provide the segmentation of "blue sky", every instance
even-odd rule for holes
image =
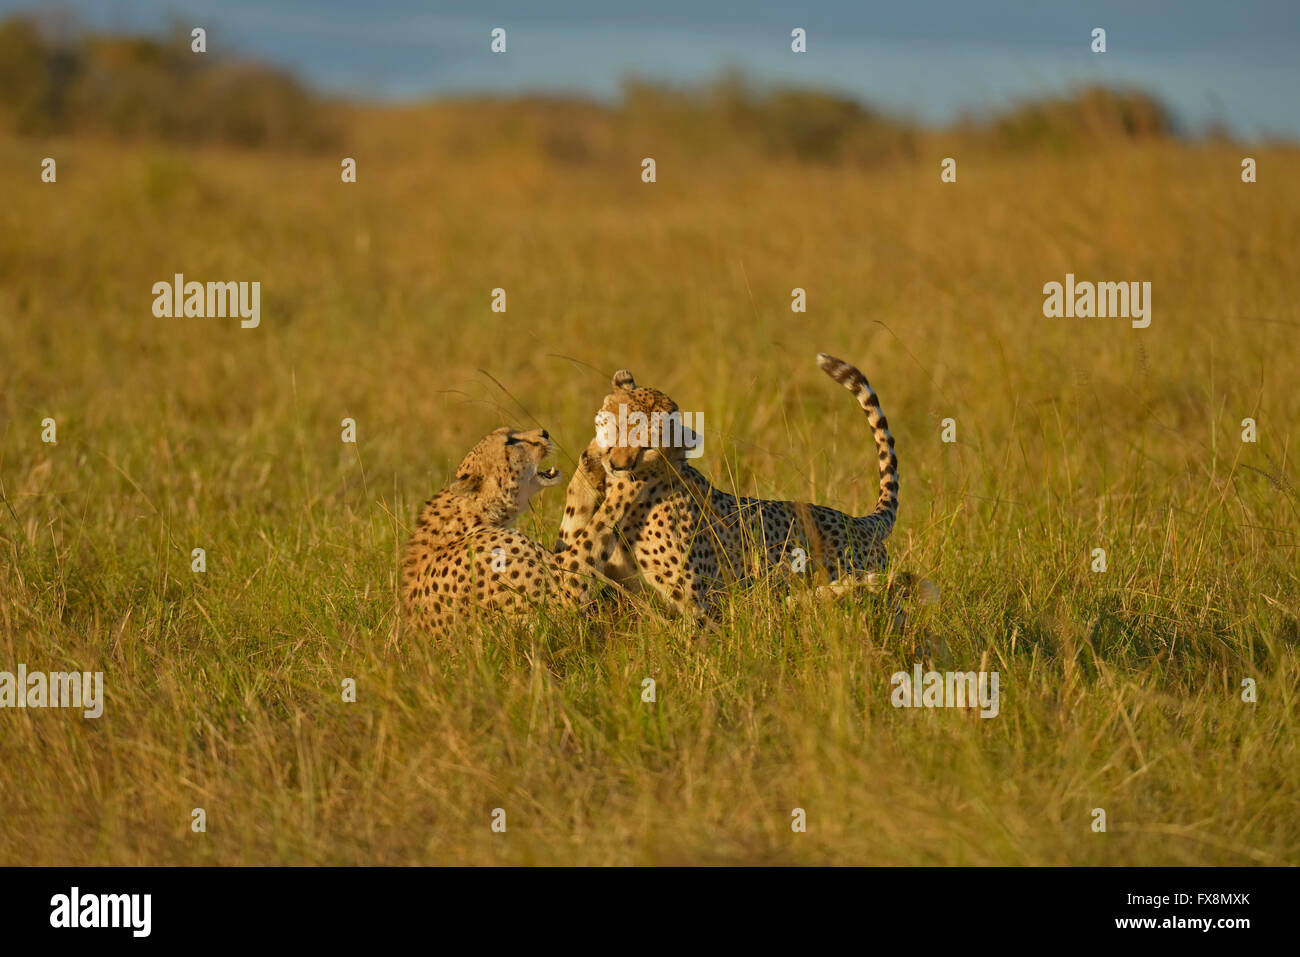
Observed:
[[[406,99],[471,92],[568,92],[613,99],[625,74],[687,83],[707,78],[727,66],[738,66],[758,81],[786,81],[829,88],[923,122],[944,123],[965,110],[977,112],[1091,83],[1139,87],[1160,97],[1192,131],[1218,121],[1246,138],[1270,134],[1300,139],[1300,0],[1037,0],[808,0],[804,2],[677,0],[504,0],[372,0],[63,0],[59,3],[0,0],[0,11],[67,8],[95,27],[158,31],[173,20],[208,27],[212,49],[224,44],[292,69],[317,88],[372,99]],[[497,26],[507,29],[509,50],[503,57],[489,53],[489,31]],[[797,25],[808,30],[808,53],[790,53],[790,30]],[[1090,31],[1097,26],[1107,29],[1108,53],[1089,52]]]

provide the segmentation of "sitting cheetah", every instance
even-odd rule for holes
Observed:
[[[611,591],[611,584],[600,572],[614,547],[615,508],[624,490],[612,483],[620,497],[593,511],[591,523],[573,535],[569,549],[557,554],[508,527],[526,507],[534,494],[559,482],[560,474],[556,468],[539,469],[541,462],[554,449],[546,430],[518,432],[502,426],[484,437],[457,468],[454,483],[425,503],[403,559],[401,595],[404,614],[417,626],[434,634],[446,634],[456,621],[474,617],[481,610],[517,614],[548,601],[571,607],[588,605]]]
[[[885,541],[896,521],[899,488],[894,443],[876,395],[861,372],[838,359],[819,353],[818,366],[856,396],[869,421],[878,454],[880,495],[872,512],[857,518],[820,505],[739,497],[716,488],[686,460],[684,445],[650,440],[638,435],[625,445],[611,444],[600,434],[590,443],[568,488],[558,549],[569,550],[596,513],[614,503],[623,516],[618,525],[619,540],[606,565],[607,574],[623,583],[639,570],[650,586],[679,611],[699,617],[715,614],[722,587],[777,567],[809,572],[828,581],[818,592],[837,596],[862,583],[873,587],[887,560]],[[621,405],[650,417],[678,412],[676,402],[658,390],[637,387],[629,371],[616,372],[601,412],[614,414]],[[934,585],[922,583],[928,601]]]

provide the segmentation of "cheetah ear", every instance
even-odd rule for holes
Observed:
[[[627,390],[629,391],[637,389],[632,373],[626,368],[615,373],[612,378],[611,383],[612,387],[616,390]]]
[[[483,483],[483,479],[482,475],[465,472],[457,473],[456,480],[465,492],[476,493],[481,490]]]

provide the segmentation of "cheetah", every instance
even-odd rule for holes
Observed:
[[[723,588],[779,568],[810,572],[822,597],[837,597],[862,584],[875,591],[888,562],[885,541],[897,521],[899,484],[894,442],[875,392],[857,368],[823,353],[816,357],[821,370],[854,394],[868,418],[877,452],[880,494],[872,511],[857,518],[831,508],[810,503],[775,501],[732,495],[718,488],[687,462],[683,443],[645,441],[638,435],[623,447],[598,434],[587,447],[566,493],[566,507],[557,550],[569,549],[597,512],[615,502],[623,514],[605,572],[625,586],[639,571],[648,585],[678,611],[698,618],[715,617]],[[614,414],[622,405],[651,417],[679,412],[677,404],[662,391],[637,386],[629,370],[617,372],[600,411]],[[930,582],[920,582],[924,599],[932,602],[938,594]],[[900,576],[903,592],[912,587],[912,576]],[[635,495],[635,501],[617,501]]]
[[[401,602],[406,619],[425,632],[445,636],[458,621],[475,618],[481,613],[500,613],[517,616],[551,603],[566,607],[588,607],[612,595],[617,589],[600,571],[614,548],[615,499],[592,511],[590,523],[571,537],[572,546],[558,554],[509,527],[536,493],[560,483],[559,469],[539,467],[554,447],[546,430],[516,431],[504,426],[486,435],[469,453],[457,469],[454,482],[424,504],[402,561]],[[625,491],[612,482],[617,497]]]

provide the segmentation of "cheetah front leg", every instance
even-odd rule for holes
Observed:
[[[710,586],[710,579],[678,564],[673,564],[662,554],[650,548],[638,549],[638,562],[647,584],[679,615],[703,623],[718,617],[719,610],[714,591]]]
[[[615,518],[621,519],[636,499],[621,504],[617,514],[607,515],[603,526],[595,522],[599,511],[607,504],[606,473],[601,459],[602,447],[594,437],[580,457],[579,465],[567,487],[564,513],[557,543],[554,550],[558,554],[573,554],[576,547],[589,555],[593,550],[582,544],[584,540],[601,543],[601,554],[607,550],[603,546],[609,543],[608,553],[600,562],[596,569],[631,594],[643,591],[631,551]]]
[[[645,487],[618,481],[613,496],[607,496],[601,490],[601,502],[592,509],[590,519],[581,525],[571,526],[562,536],[566,543],[553,554],[557,567],[568,573],[583,573],[594,574],[619,586],[625,591],[633,593],[641,590],[630,545],[625,538],[621,527],[629,516],[638,512]],[[589,506],[591,501],[580,491],[578,495]]]
[[[578,465],[566,489],[564,513],[559,533],[559,538],[554,551],[561,552],[572,545],[579,531],[589,525],[606,497],[606,474],[601,461],[601,447],[594,437],[580,457]]]

